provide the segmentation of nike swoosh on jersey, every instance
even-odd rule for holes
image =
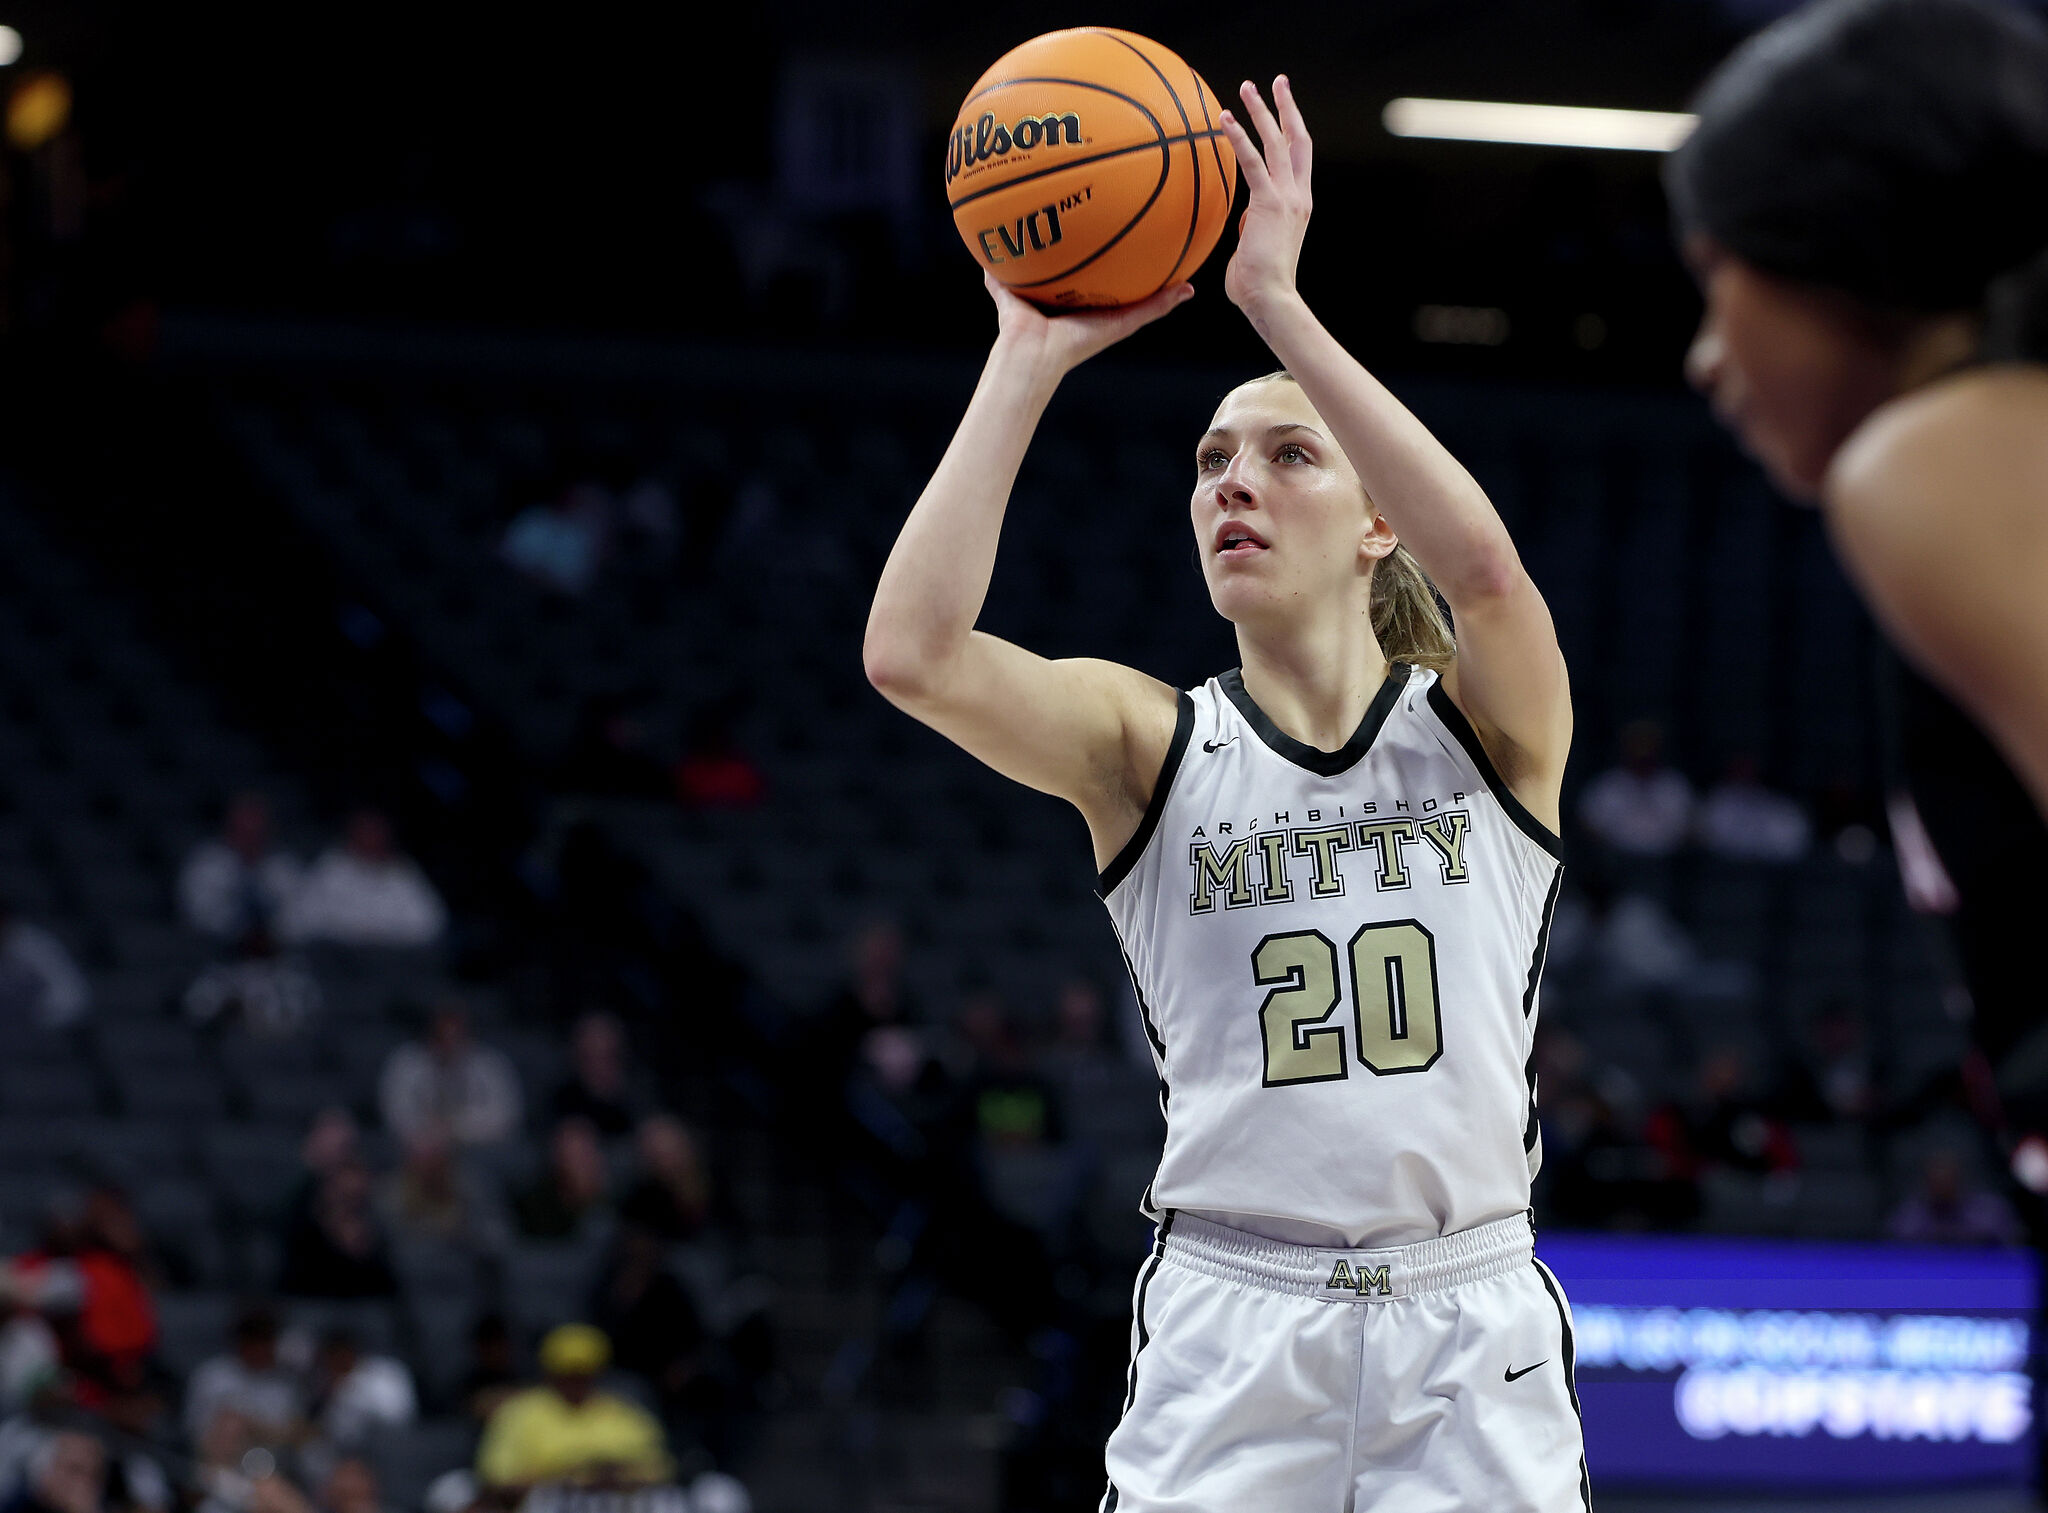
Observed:
[[[1213,753],[1235,742],[1239,738],[1234,737],[1222,742],[1215,742],[1207,740],[1203,741],[1203,749],[1205,753]]]
[[[1549,1363],[1546,1359],[1528,1367],[1518,1370],[1511,1368],[1507,1369],[1504,1374],[1504,1382],[1511,1383]]]

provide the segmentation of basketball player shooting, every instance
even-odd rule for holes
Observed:
[[[1137,1279],[1126,1412],[1108,1444],[1105,1509],[1297,1512],[1588,1508],[1568,1308],[1555,1278],[1533,1257],[1528,1184],[1539,1159],[1531,1051],[1545,938],[1559,880],[1558,801],[1572,724],[1566,671],[1547,607],[1480,486],[1320,324],[1295,285],[1309,215],[1312,142],[1284,77],[1268,103],[1249,82],[1241,90],[1249,125],[1222,117],[1250,191],[1224,288],[1285,368],[1228,392],[1193,444],[1190,522],[1214,607],[1235,626],[1242,665],[1188,692],[1105,660],[1051,661],[977,630],[1008,497],[1036,424],[1065,372],[1190,297],[1184,284],[1133,307],[1049,317],[991,280],[999,333],[961,424],[883,568],[865,640],[868,676],[890,700],[1002,773],[1073,803],[1084,817],[1163,1084],[1168,1141],[1145,1203],[1157,1240]]]

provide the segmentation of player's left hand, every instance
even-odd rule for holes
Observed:
[[[1252,81],[1242,82],[1239,93],[1264,149],[1254,144],[1243,123],[1229,110],[1221,114],[1221,127],[1234,150],[1249,191],[1249,205],[1240,219],[1238,244],[1225,272],[1225,294],[1249,314],[1255,305],[1272,298],[1295,294],[1297,265],[1312,206],[1310,190],[1312,143],[1286,76],[1276,76],[1272,89],[1275,114]]]

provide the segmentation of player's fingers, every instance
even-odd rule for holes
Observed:
[[[1313,145],[1288,77],[1283,74],[1276,77],[1273,88],[1274,101],[1286,134],[1292,166],[1297,183],[1306,184],[1312,169]]]
[[[1291,183],[1292,169],[1285,132],[1255,84],[1248,80],[1241,85],[1240,94],[1244,101],[1252,123],[1265,147],[1264,162],[1268,175],[1278,183]]]
[[[1228,110],[1221,112],[1219,124],[1232,148],[1249,190],[1255,198],[1270,192],[1270,178],[1264,161],[1251,137],[1241,122]]]

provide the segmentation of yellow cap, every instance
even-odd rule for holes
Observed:
[[[543,1373],[552,1376],[595,1375],[603,1370],[609,1362],[611,1354],[610,1342],[602,1330],[587,1324],[571,1323],[558,1326],[546,1335],[540,1345],[539,1358]]]

